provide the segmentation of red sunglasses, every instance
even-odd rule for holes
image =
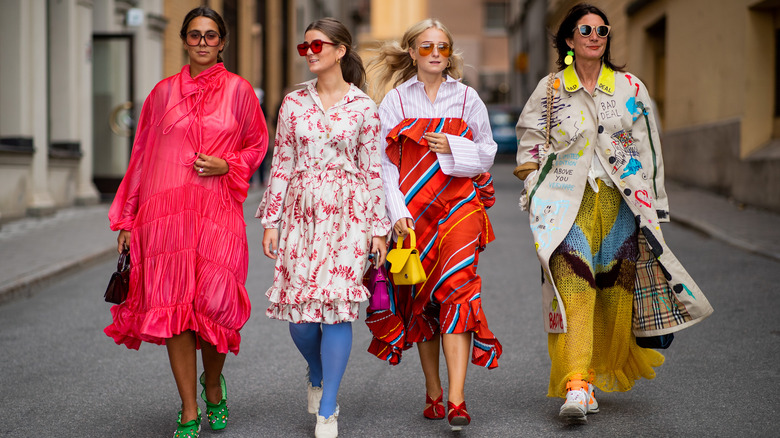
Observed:
[[[318,39],[316,39],[310,42],[312,43],[306,42],[297,45],[297,50],[300,56],[306,56],[308,50],[311,49],[312,53],[316,54],[321,52],[324,44],[336,46],[338,44],[331,42],[325,41]]]

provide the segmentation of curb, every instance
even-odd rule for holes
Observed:
[[[0,305],[6,304],[17,299],[30,297],[46,286],[68,274],[81,269],[87,268],[100,262],[107,261],[109,255],[116,254],[116,246],[112,244],[111,246],[79,259],[64,261],[47,267],[37,272],[20,277],[4,284],[0,284]],[[110,276],[107,272],[106,282]]]
[[[775,253],[751,242],[732,236],[725,230],[704,221],[682,214],[677,213],[672,216],[671,223],[675,223],[701,232],[709,237],[726,243],[737,248],[780,262],[780,253]]]

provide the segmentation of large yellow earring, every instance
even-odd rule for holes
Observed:
[[[574,52],[571,50],[569,50],[564,60],[565,65],[569,66],[570,65],[573,63],[574,59]]]

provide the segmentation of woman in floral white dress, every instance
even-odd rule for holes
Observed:
[[[352,48],[350,34],[340,22],[328,18],[315,21],[306,30],[304,43],[298,45],[299,54],[306,57],[310,71],[318,77],[306,83],[306,87],[286,95],[280,108],[270,183],[257,212],[264,226],[263,249],[265,255],[276,260],[274,283],[266,294],[271,302],[266,314],[272,318],[289,321],[292,339],[308,364],[308,412],[317,414],[316,437],[337,437],[337,391],[350,354],[352,335],[351,322],[359,317],[359,303],[367,300],[369,293],[361,283],[370,253],[378,254],[378,263],[384,263],[386,248],[385,238],[391,226],[386,214],[381,175],[381,158],[379,146],[379,119],[374,102],[358,88],[365,82],[365,72],[359,56]]]

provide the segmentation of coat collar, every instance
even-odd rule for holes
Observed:
[[[615,90],[615,72],[609,67],[602,63],[601,71],[597,83],[597,88],[606,94],[613,95]],[[564,70],[563,74],[565,90],[570,93],[575,91],[582,87],[573,63]]]

